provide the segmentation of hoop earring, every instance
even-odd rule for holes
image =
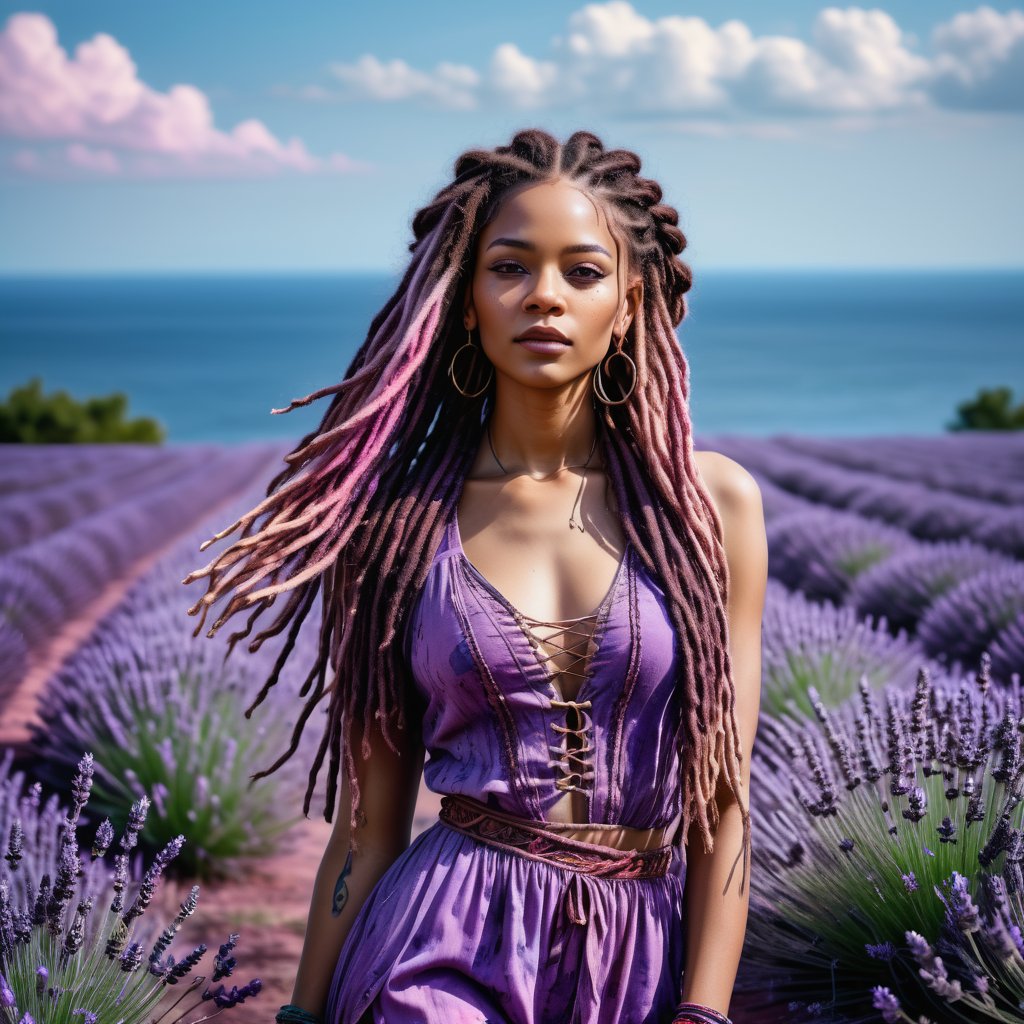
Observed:
[[[637,379],[636,365],[629,355],[623,351],[621,347],[617,347],[594,367],[592,375],[592,390],[596,397],[605,405],[616,405],[625,403],[634,392]],[[601,378],[601,368],[603,363],[606,367],[617,355],[627,360],[631,369],[631,384],[629,389],[620,399],[612,400],[607,395],[604,383]]]
[[[475,398],[482,394],[490,385],[493,374],[493,364],[489,364],[490,368],[488,378],[478,391],[471,393],[466,391],[461,387],[456,379],[454,368],[457,357],[467,346],[474,353],[473,357],[475,365],[476,353],[483,351],[472,344],[472,328],[467,328],[467,341],[454,353],[448,369],[448,375],[452,384],[459,393],[468,398]]]

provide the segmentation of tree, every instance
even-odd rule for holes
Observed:
[[[959,418],[948,424],[947,429],[951,431],[974,430],[1017,430],[1024,429],[1024,404],[1011,405],[1012,397],[1011,389],[1006,386],[992,389],[981,389],[975,398],[962,403],[957,408]]]
[[[41,378],[33,377],[28,384],[12,389],[7,398],[0,406],[0,443],[94,443],[115,442],[162,443],[167,433],[156,420],[147,417],[125,420],[128,398],[120,392],[79,402],[63,390],[43,395]]]

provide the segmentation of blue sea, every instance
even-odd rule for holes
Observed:
[[[760,436],[782,433],[834,436],[942,433],[961,403],[983,388],[1011,386],[1016,401],[1024,401],[1024,271],[934,271],[867,272],[696,271],[688,315],[677,332],[691,369],[691,407],[695,434],[736,433]],[[203,275],[0,278],[0,393],[40,376],[46,393],[62,388],[79,399],[121,391],[129,398],[128,415],[154,417],[166,427],[169,443],[296,439],[319,424],[330,398],[282,416],[269,411],[342,378],[373,317],[398,282],[391,274]]]

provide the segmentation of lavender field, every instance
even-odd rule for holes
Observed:
[[[834,439],[704,436],[695,445],[733,457],[753,473],[761,486],[768,532],[770,577],[764,619],[761,723],[751,771],[754,848],[750,921],[732,1017],[742,1022],[1003,1022],[1024,1020],[1024,768],[1021,677],[1024,664],[1024,435],[968,432],[946,436]],[[140,984],[153,984],[200,947],[168,953],[170,939],[194,909],[198,890],[245,892],[253,864],[286,855],[302,831],[301,798],[322,723],[311,719],[296,757],[251,788],[247,782],[288,748],[302,702],[296,695],[314,655],[315,638],[305,629],[277,684],[248,718],[245,712],[274,666],[282,638],[225,660],[226,640],[191,636],[196,622],[185,613],[199,595],[180,580],[219,551],[198,546],[258,503],[285,449],[268,444],[157,449],[124,445],[54,447],[42,458],[28,446],[0,450],[0,723],[10,749],[0,765],[0,822],[8,855],[0,864],[0,955],[15,971],[36,972],[42,952],[28,943],[33,916],[59,940],[104,953],[112,920],[123,922],[111,960]],[[220,1003],[239,1021],[264,1016],[244,1000],[269,984],[264,1006],[289,1001],[287,969],[273,943],[247,945],[239,943],[240,972],[263,983],[220,988]],[[39,678],[47,650],[119,579],[119,597],[53,672]],[[305,906],[274,902],[273,891],[260,889],[267,932],[287,918],[300,933]],[[177,896],[145,908],[159,876]],[[235,945],[231,938],[218,955],[218,981]],[[430,797],[424,794],[417,827],[432,820]],[[115,827],[127,838],[107,865]],[[84,868],[75,882],[80,843]]]

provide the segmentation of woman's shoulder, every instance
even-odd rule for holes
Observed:
[[[760,504],[761,498],[760,489],[754,476],[738,462],[719,452],[694,450],[693,454],[699,473],[709,492],[720,515],[725,516],[748,508],[752,504]]]
[[[766,547],[766,532],[761,491],[754,476],[738,462],[720,453],[712,451],[694,451],[694,461],[716,508],[722,527],[724,548],[731,572],[736,564],[757,561],[752,557]]]

